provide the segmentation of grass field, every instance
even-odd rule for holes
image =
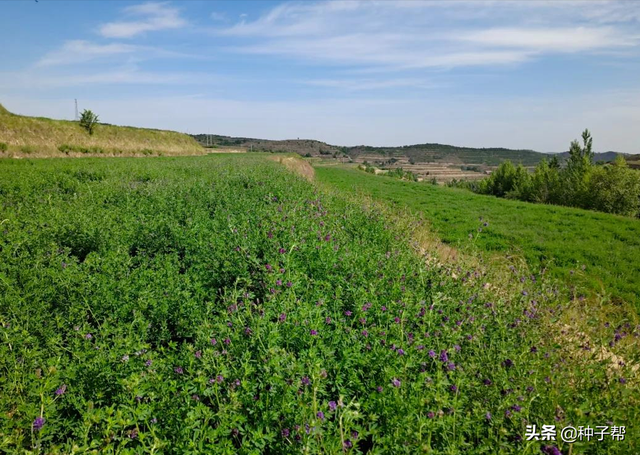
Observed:
[[[556,445],[565,453],[610,454],[639,452],[640,443],[634,423],[639,421],[637,356],[631,348],[639,330],[629,324],[603,329],[614,342],[604,352],[600,345],[572,337],[556,323],[567,305],[544,280],[522,280],[524,271],[517,270],[495,291],[485,287],[482,271],[467,268],[464,263],[440,266],[427,262],[409,246],[410,235],[373,206],[318,187],[265,157],[249,155],[215,155],[183,158],[3,160],[0,169],[0,451],[8,453],[213,453],[218,454],[337,453],[537,454]],[[568,426],[627,425],[625,441],[575,442],[523,440],[526,424]]]
[[[437,234],[443,241],[456,245],[467,245],[472,235],[472,243],[484,251],[518,255],[524,258],[535,273],[545,267],[549,274],[570,283],[580,283],[592,291],[612,297],[614,302],[621,299],[633,305],[640,311],[640,223],[636,219],[564,207],[534,204],[478,195],[465,190],[377,177],[355,169],[346,169],[335,166],[317,166],[316,171],[317,179],[346,191],[361,192],[386,201],[406,206],[415,211],[424,214]]]
[[[94,134],[90,135],[76,122],[37,117],[29,117],[12,114],[0,105],[0,143],[7,144],[7,151],[0,151],[0,157],[44,157],[93,155],[104,156],[149,155],[183,155],[204,154],[205,150],[190,136],[179,132],[99,124],[96,128]]]

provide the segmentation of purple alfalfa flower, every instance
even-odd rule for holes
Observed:
[[[429,411],[427,414],[427,416],[429,419],[433,419],[435,417],[435,413],[433,411]]]
[[[344,312],[345,316],[351,316],[352,314],[352,312],[348,310]]]
[[[359,318],[359,322],[364,325],[366,324],[366,318]]]
[[[420,345],[416,346],[416,349],[420,351],[423,350],[424,350],[425,346],[423,345]]]
[[[227,339],[224,339],[224,343],[227,345],[230,345],[231,344],[231,340],[229,338],[225,338]]]
[[[455,393],[458,391],[457,385],[453,384],[450,386],[450,390]]]
[[[310,335],[312,336],[316,336],[318,334],[317,330],[311,329],[310,331]]]
[[[350,439],[346,439],[343,444],[343,445],[345,449],[349,449],[353,447],[353,444],[351,440]]]
[[[439,357],[439,360],[444,363],[449,361],[448,355],[446,350],[442,350]]]
[[[402,356],[406,353],[405,352],[403,349],[399,348],[400,349],[396,349],[398,350],[396,351],[398,355]]]
[[[151,419],[150,423],[152,424],[156,424],[157,422],[157,417],[156,419],[155,417]]]
[[[516,404],[517,405],[514,405],[510,408],[515,412],[521,412],[522,408],[522,407]]]
[[[194,353],[195,357],[199,359],[202,358],[202,352],[199,350]]]
[[[523,290],[522,293],[523,296],[527,296],[528,294],[529,293],[525,290]]]
[[[249,327],[245,327],[244,334],[245,332],[245,335],[249,336],[253,333],[251,328]]]
[[[220,374],[216,376],[216,379],[215,379],[218,384],[222,384],[224,382],[224,378],[223,375]]]
[[[446,366],[447,370],[452,371],[456,370],[456,366],[455,363],[451,362],[448,362]]]
[[[326,234],[328,235],[325,235],[324,240],[326,241],[330,241],[331,239],[331,238],[330,234]]]
[[[324,420],[324,413],[322,411],[318,411],[316,415],[319,420]]]
[[[40,431],[43,427],[46,421],[43,417],[37,417],[33,422],[32,427],[34,431]]]
[[[509,418],[513,415],[512,414],[510,410],[506,410],[505,413],[505,417]]]
[[[193,394],[192,397],[193,400],[195,401],[199,401],[200,399],[200,398],[197,394]]]
[[[138,430],[134,428],[128,432],[128,437],[131,439],[136,439],[138,436]]]
[[[376,390],[377,390],[378,393],[382,393],[383,391],[383,387],[381,386],[377,386]]]
[[[175,373],[179,374],[183,374],[184,371],[182,367],[175,367],[174,369]]]
[[[281,313],[278,319],[279,319],[280,322],[284,322],[286,319],[286,313]]]
[[[303,376],[301,379],[301,383],[306,386],[310,385],[310,380],[308,376]]]
[[[267,271],[271,271],[273,267],[269,264],[267,264],[266,263],[265,268]]]
[[[431,358],[436,358],[437,356],[436,352],[433,350],[429,350],[428,352],[428,356]]]
[[[280,268],[279,271],[282,275],[283,274],[285,273],[285,268]]]
[[[561,451],[556,447],[554,446],[544,446],[541,448],[541,452],[545,455],[562,455]]]
[[[514,362],[511,359],[507,358],[507,359],[503,361],[503,366],[506,368],[510,368],[514,366]]]
[[[626,380],[624,377],[620,377],[619,380],[620,384],[626,384],[627,381]]]
[[[456,344],[455,346],[454,344],[454,349],[456,352],[460,352],[461,350],[461,349],[460,345]]]
[[[401,381],[399,379],[395,378],[393,378],[391,382],[394,387],[399,388],[401,385]]]
[[[121,360],[123,363],[127,363],[129,360],[129,355],[126,354],[122,356]]]
[[[152,365],[152,360],[150,359],[148,359],[145,363],[146,366],[149,367]]]
[[[276,281],[276,285],[279,286],[283,285],[282,284],[282,280],[280,279],[279,279]]]
[[[490,412],[486,412],[485,417],[485,418],[487,421],[491,421],[492,420],[492,416]]]
[[[64,384],[63,384],[55,391],[55,395],[57,396],[61,396],[66,392],[67,386]]]
[[[331,411],[335,411],[337,407],[337,405],[335,401],[329,401],[328,406]]]
[[[231,328],[232,326],[233,328],[233,324],[230,320],[228,323],[227,321],[227,326]]]
[[[286,438],[288,438],[290,435],[290,430],[288,428],[284,428],[281,432],[282,436]]]
[[[398,324],[400,323],[400,318],[398,317],[394,317],[394,322]]]
[[[381,308],[382,313],[383,312],[387,311],[387,307],[383,305]]]
[[[328,325],[331,324],[331,320],[332,321],[330,317],[326,317],[325,319],[325,323]]]
[[[538,348],[536,346],[532,346],[530,349],[531,354],[532,353],[536,353],[538,352]]]
[[[88,333],[85,335],[85,339],[90,340],[93,338],[93,337],[91,333]]]
[[[293,284],[292,283],[291,281],[288,281],[286,284],[287,287],[290,288],[291,288]]]
[[[369,334],[367,330],[364,330],[361,332],[362,336],[367,337],[368,337]]]
[[[281,247],[282,248],[278,248],[280,249],[278,250],[280,254],[284,254],[286,253],[286,249]]]
[[[355,439],[357,439],[359,436],[359,432],[355,430],[354,429],[351,433],[351,436]]]
[[[217,343],[217,342],[216,338],[211,338],[210,342],[212,345],[216,345]]]

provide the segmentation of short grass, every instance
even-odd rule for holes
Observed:
[[[374,176],[355,169],[346,169],[335,166],[317,166],[316,178],[343,190],[361,192],[377,198],[408,207],[425,215],[440,238],[444,241],[455,245],[468,244],[471,235],[474,244],[483,251],[522,256],[534,271],[546,269],[549,274],[566,282],[585,284],[592,291],[627,301],[640,311],[640,222],[635,219],[564,207],[534,204],[475,194],[465,190],[402,181]]]
[[[161,154],[172,155],[204,154],[205,150],[189,135],[171,131],[149,129],[98,124],[93,135],[89,135],[77,122],[36,117],[29,117],[12,114],[0,105],[0,142],[7,145],[7,151],[0,150],[0,157],[15,156],[21,157],[58,156],[104,155],[108,156]]]
[[[553,319],[565,311],[566,301],[542,281],[515,269],[498,293],[485,289],[483,272],[459,264],[444,267],[426,263],[409,245],[409,235],[375,209],[343,197],[342,192],[327,192],[262,156],[214,156],[182,158],[6,160],[0,162],[0,453],[123,453],[211,454],[342,453],[538,454],[544,446],[558,446],[563,453],[608,454],[640,451],[636,422],[640,419],[634,356],[614,365],[597,350],[555,328]],[[523,436],[528,423],[567,426],[627,425],[626,440],[582,441],[572,446],[561,441],[526,441]],[[637,328],[628,324],[606,328],[614,352],[639,336]]]

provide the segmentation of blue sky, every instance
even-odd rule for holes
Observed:
[[[561,152],[587,127],[593,132],[595,150],[640,153],[640,2],[634,1],[415,1],[193,1],[169,2],[13,0],[0,2],[0,103],[15,113],[72,119],[74,114],[73,100],[77,97],[80,109],[90,108],[108,123],[274,139],[313,138],[340,145],[396,145],[431,142],[470,146],[529,148],[545,152]]]

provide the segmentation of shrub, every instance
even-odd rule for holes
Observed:
[[[86,109],[82,112],[79,124],[85,129],[86,129],[89,134],[92,135],[95,128],[99,120],[98,116],[91,111]]]
[[[31,154],[35,152],[36,151],[35,148],[34,148],[30,146],[22,146],[20,149],[21,152],[25,154]]]
[[[0,152],[4,153],[5,152],[8,150],[8,145],[6,143],[2,142],[0,142]]]

